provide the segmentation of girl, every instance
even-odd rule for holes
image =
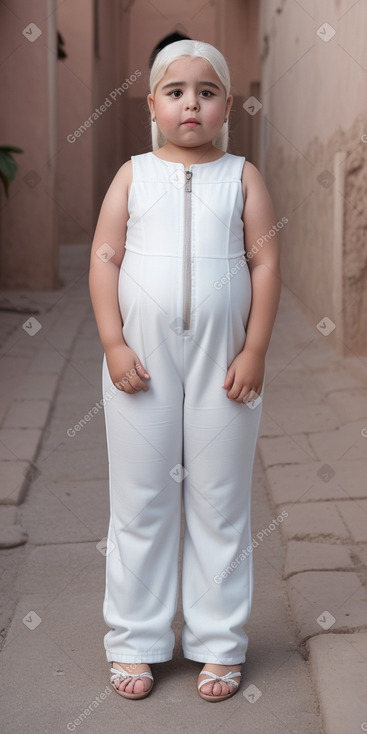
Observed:
[[[182,568],[183,626],[182,641],[184,657],[204,664],[197,681],[199,693],[206,701],[222,701],[237,691],[249,640],[243,628],[250,616],[253,586],[250,508],[252,472],[264,390],[265,358],[281,293],[277,234],[263,248],[255,243],[274,226],[274,211],[267,189],[257,169],[243,157],[227,153],[228,119],[232,103],[228,66],[222,54],[208,43],[186,40],[172,43],[158,53],[150,73],[150,93],[147,98],[151,116],[153,151],[132,157],[119,169],[104,198],[93,241],[90,272],[90,295],[104,351],[103,382],[110,482],[110,517],[103,615],[110,630],[104,637],[107,660],[113,664],[111,681],[121,696],[138,699],[149,695],[154,683],[150,664],[172,659],[175,638],[171,625],[177,606],[181,495],[184,501],[185,521]]]

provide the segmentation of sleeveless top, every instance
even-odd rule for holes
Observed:
[[[244,258],[244,226],[241,218],[244,204],[241,180],[245,157],[226,153],[213,162],[191,165],[186,170],[184,164],[161,160],[152,151],[131,157],[133,175],[128,201],[129,218],[127,224],[125,251],[119,278],[119,302],[124,324],[135,319],[135,329],[139,319],[165,319],[165,329],[177,320],[177,333],[191,336],[202,321],[207,324],[209,319],[218,319],[217,323],[228,329],[228,311],[237,310],[244,328],[247,320],[251,298],[251,283],[247,264]]]

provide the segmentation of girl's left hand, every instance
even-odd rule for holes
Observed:
[[[261,392],[264,379],[265,369],[265,357],[244,348],[235,358],[230,365],[227,372],[225,380],[222,387],[227,390],[227,397],[233,401],[246,403],[256,398]]]

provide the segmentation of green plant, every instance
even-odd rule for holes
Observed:
[[[0,178],[3,184],[6,196],[9,197],[9,189],[10,183],[15,177],[17,169],[17,164],[12,155],[12,153],[21,153],[25,152],[19,147],[13,146],[0,145]]]

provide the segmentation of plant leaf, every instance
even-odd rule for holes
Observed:
[[[14,146],[0,145],[0,152],[4,151],[5,152],[12,152],[21,153],[25,152],[20,148],[16,146]]]
[[[1,170],[0,171],[0,179],[3,183],[5,192],[7,198],[9,198],[9,179],[5,177]]]
[[[14,180],[16,173],[17,169],[17,165],[15,161],[9,153],[4,152],[0,150],[0,172],[10,181]]]

